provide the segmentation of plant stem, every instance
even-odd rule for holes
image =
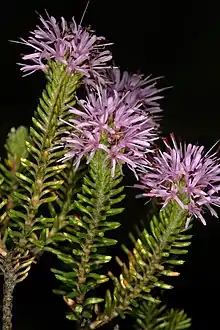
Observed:
[[[104,158],[102,152],[97,152],[97,154],[94,158],[98,165],[101,166],[102,170],[97,170],[96,177],[97,175],[96,185],[97,197],[95,202],[93,211],[91,215],[91,223],[88,228],[87,236],[83,245],[82,246],[83,251],[79,265],[78,272],[79,275],[77,285],[77,290],[79,294],[76,298],[76,302],[82,306],[87,292],[82,292],[82,288],[87,280],[87,275],[91,272],[91,268],[89,266],[88,267],[91,255],[91,250],[94,244],[94,240],[97,234],[97,228],[99,227],[100,221],[102,215],[102,211],[106,203],[106,186],[110,185],[111,178],[109,168],[109,163]],[[85,269],[85,265],[87,265],[87,269]],[[108,183],[106,178],[109,178]]]
[[[63,104],[65,97],[65,89],[69,79],[67,75],[62,72],[60,76],[60,81],[58,85],[55,97],[51,106],[51,110],[50,115],[48,119],[48,124],[45,132],[43,138],[42,144],[40,148],[40,158],[38,161],[38,170],[36,174],[34,187],[32,195],[31,202],[29,206],[27,224],[31,225],[36,215],[38,209],[40,205],[40,196],[42,192],[44,180],[49,162],[49,157],[47,150],[52,148],[56,132],[57,126],[57,122],[59,119],[61,105]]]
[[[52,78],[53,88],[53,92],[50,101],[48,101],[49,105],[47,123],[43,128],[43,134],[41,143],[38,142],[37,147],[39,151],[37,162],[36,161],[37,169],[34,178],[30,199],[26,208],[27,212],[27,218],[26,220],[22,239],[20,243],[21,247],[23,243],[28,235],[36,217],[39,208],[42,203],[42,195],[44,188],[47,171],[51,164],[50,153],[47,151],[56,146],[56,142],[60,139],[58,130],[60,119],[64,113],[68,113],[68,104],[74,101],[75,96],[74,93],[79,85],[79,77],[68,75],[65,67],[61,66],[60,67],[56,67],[52,73]],[[75,81],[72,93],[71,100],[69,95],[70,85],[73,81]],[[49,81],[46,87],[46,91],[51,89],[51,81]],[[52,197],[55,190],[49,187],[50,193]],[[29,147],[31,151],[31,142]],[[53,78],[54,73],[56,78]],[[34,138],[33,140],[33,146],[34,144]],[[47,197],[49,192],[48,190]]]
[[[12,328],[12,315],[13,297],[14,285],[10,280],[10,278],[6,278],[3,287],[3,295],[4,293],[3,302],[3,317],[2,322],[3,320],[3,330],[11,330]]]
[[[151,259],[149,259],[149,266],[147,274],[144,277],[144,286],[147,286],[148,282],[150,282],[150,278],[153,276],[157,276],[158,270],[158,266],[161,262],[162,257],[162,253],[167,247],[170,243],[170,237],[177,234],[177,230],[179,229],[179,233],[183,229],[182,226],[185,222],[187,215],[186,211],[181,209],[177,204],[171,214],[169,225],[168,223],[166,229],[163,234],[160,238],[157,249],[155,249]],[[103,313],[96,318],[98,319],[90,324],[90,329],[94,329],[104,325],[119,315],[118,311],[125,312],[130,306],[132,301],[137,300],[142,290],[136,282],[132,291],[127,291],[122,302],[121,300],[119,305],[116,304],[110,315]],[[133,284],[129,282],[130,286]]]
[[[102,150],[98,150],[89,164],[87,174],[84,178],[82,188],[82,194],[79,193],[75,202],[76,208],[80,211],[80,218],[82,215],[82,223],[84,223],[84,228],[81,234],[82,236],[80,243],[79,253],[77,255],[77,262],[74,270],[77,274],[76,280],[74,280],[75,292],[75,303],[73,309],[76,318],[80,323],[81,329],[89,329],[90,325],[86,322],[90,321],[91,308],[89,304],[84,305],[88,292],[92,290],[99,284],[109,279],[104,275],[96,274],[96,267],[111,260],[111,256],[105,256],[100,248],[110,244],[107,237],[105,242],[104,232],[110,228],[106,225],[112,223],[106,220],[111,213],[116,210],[118,214],[122,212],[124,208],[111,208],[111,205],[118,203],[126,196],[124,195],[118,196],[123,190],[123,186],[118,189],[118,185],[122,179],[120,169],[117,165],[115,178],[111,176],[111,168],[109,160],[106,157],[106,153]],[[91,279],[95,272],[96,277],[100,276],[100,279]],[[90,181],[91,190],[87,186]],[[116,240],[112,240],[112,244],[116,244]],[[117,195],[117,198],[113,199]]]
[[[13,294],[16,283],[16,280],[12,264],[12,261],[10,255],[5,257],[3,265],[4,270],[4,274],[3,295],[3,311],[2,326],[2,330],[11,330],[12,328],[12,318],[13,298]]]

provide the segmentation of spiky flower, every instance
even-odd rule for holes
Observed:
[[[158,102],[158,101],[164,97],[159,93],[166,88],[161,89],[157,88],[157,81],[162,77],[152,78],[149,76],[145,78],[143,74],[131,74],[126,71],[122,73],[119,68],[113,68],[105,71],[105,81],[109,85],[108,91],[111,96],[112,91],[115,90],[117,91],[120,97],[124,98],[124,102],[131,106],[135,106],[139,104],[139,108],[146,112],[147,111],[151,114],[156,121],[161,118],[161,114],[162,110]]]
[[[50,17],[47,13],[47,20],[40,16],[40,20],[43,26],[37,26],[36,30],[30,33],[30,36],[26,42],[22,37],[20,43],[25,44],[33,49],[32,53],[23,56],[22,59],[31,64],[21,64],[21,70],[27,75],[39,70],[46,70],[48,61],[51,60],[55,60],[67,65],[69,74],[75,70],[84,76],[88,77],[93,76],[99,76],[99,71],[106,67],[106,63],[111,60],[112,56],[109,50],[106,50],[105,38],[96,36],[93,31],[76,24],[74,18],[72,18],[72,23],[68,24],[62,16],[60,24],[58,23],[54,17]]]
[[[106,153],[106,157],[111,160],[112,172],[112,176],[114,176],[116,163],[124,164],[125,162],[134,172],[140,159],[144,159],[147,153],[153,151],[152,144],[157,137],[156,130],[151,122],[151,118],[148,113],[141,114],[139,110],[139,105],[131,107],[123,102],[123,100],[115,90],[110,97],[107,91],[99,86],[96,89],[89,93],[87,99],[79,101],[81,109],[72,108],[70,111],[74,116],[69,122],[72,128],[63,139],[65,147],[68,151],[63,160],[75,158],[75,167],[77,168],[82,158],[86,157],[89,163],[97,150],[102,148]]]
[[[177,144],[172,133],[171,135],[172,147],[167,140],[164,140],[166,148],[165,152],[160,151],[153,157],[152,162],[146,162],[146,170],[143,170],[140,175],[140,184],[134,186],[145,191],[141,196],[160,197],[164,208],[170,200],[174,200],[183,208],[189,211],[189,221],[192,215],[200,219],[204,225],[206,223],[202,214],[207,208],[213,216],[217,217],[217,213],[212,206],[220,206],[220,167],[219,160],[216,155],[217,153],[210,154],[212,148],[206,153],[204,153],[204,147],[190,144]]]

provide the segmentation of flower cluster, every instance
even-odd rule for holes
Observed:
[[[171,200],[175,200],[182,207],[205,223],[202,213],[204,205],[214,216],[218,216],[211,205],[220,206],[219,192],[220,188],[220,168],[215,154],[203,153],[204,148],[189,144],[177,145],[172,134],[171,137],[173,148],[165,141],[167,149],[165,152],[159,151],[150,162],[148,152],[154,152],[153,141],[157,139],[159,125],[158,120],[161,116],[161,109],[158,101],[163,97],[159,94],[164,89],[157,89],[158,78],[144,77],[140,74],[130,74],[126,71],[121,73],[119,69],[107,67],[107,63],[112,57],[110,51],[106,49],[105,38],[96,36],[93,31],[76,24],[74,20],[69,24],[61,17],[61,23],[57,23],[54,17],[48,16],[46,20],[39,16],[43,27],[38,26],[31,34],[28,40],[21,39],[21,43],[29,46],[33,49],[33,53],[22,56],[23,60],[30,61],[30,64],[21,64],[23,72],[29,74],[37,70],[46,70],[49,60],[59,61],[67,66],[69,74],[76,71],[85,77],[85,83],[89,84],[87,99],[78,101],[79,109],[75,108],[69,109],[73,116],[68,123],[70,129],[62,140],[67,152],[62,160],[74,159],[74,165],[77,170],[82,158],[86,157],[88,164],[98,149],[102,149],[111,162],[112,175],[114,175],[116,163],[127,164],[140,179],[141,183],[137,187],[145,190],[142,196],[157,197],[162,198],[164,207]]]
[[[171,133],[171,139],[174,147],[169,144],[167,140],[164,140],[167,150],[163,152],[159,150],[157,155],[154,156],[152,162],[148,162],[147,170],[140,174],[140,184],[134,186],[145,190],[142,196],[155,197],[160,197],[163,201],[163,208],[171,200],[175,200],[181,207],[187,210],[190,216],[193,215],[201,220],[203,224],[207,224],[202,214],[205,208],[209,210],[213,216],[218,216],[212,206],[220,206],[220,165],[216,153],[210,154],[211,148],[208,153],[204,153],[204,147],[190,144],[181,144],[177,145],[173,135]]]
[[[131,106],[123,101],[118,92],[114,91],[110,97],[108,91],[98,86],[95,91],[89,93],[87,99],[79,101],[80,109],[73,108],[69,111],[73,114],[73,118],[68,122],[72,126],[72,130],[67,132],[67,136],[63,138],[64,145],[69,150],[62,160],[74,159],[76,168],[78,167],[82,158],[86,157],[89,163],[97,150],[101,149],[105,151],[107,156],[111,161],[112,176],[114,176],[116,163],[126,163],[134,172],[141,159],[145,158],[147,153],[153,151],[152,144],[157,137],[156,132],[156,127],[152,125],[151,118],[148,113],[143,113],[139,110],[140,105],[135,106]]]
[[[33,53],[25,55],[21,58],[25,61],[30,61],[30,64],[21,64],[21,70],[27,75],[39,70],[46,70],[48,60],[55,60],[67,65],[69,74],[75,70],[86,77],[95,76],[99,76],[99,71],[106,68],[106,63],[111,60],[112,56],[109,50],[106,50],[105,38],[96,36],[92,30],[84,28],[77,24],[73,18],[71,23],[69,24],[61,17],[61,24],[57,23],[55,17],[49,17],[45,20],[42,16],[39,17],[43,27],[38,26],[31,34],[27,41],[21,38],[21,43],[33,48]]]

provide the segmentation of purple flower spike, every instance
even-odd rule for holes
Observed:
[[[155,126],[152,126],[151,119],[148,113],[140,114],[138,106],[133,106],[125,105],[123,101],[116,90],[108,97],[108,92],[100,87],[95,88],[97,89],[89,93],[87,99],[79,101],[81,109],[73,108],[69,111],[73,114],[73,118],[69,122],[72,128],[63,139],[64,144],[68,151],[62,160],[67,160],[71,158],[75,158],[75,167],[77,168],[82,157],[86,157],[89,163],[97,150],[102,148],[106,153],[106,157],[111,160],[112,176],[114,176],[116,163],[122,164],[126,163],[131,170],[136,174],[135,170],[141,159],[145,159],[147,153],[153,151],[152,143],[157,137]]]
[[[219,160],[216,156],[217,153],[209,154],[214,146],[206,153],[204,153],[204,147],[190,144],[181,144],[177,145],[173,135],[171,133],[172,148],[169,144],[167,140],[164,140],[167,150],[163,152],[159,150],[157,155],[154,156],[152,163],[146,162],[146,169],[139,175],[141,184],[134,186],[146,191],[141,196],[160,197],[164,208],[170,200],[175,200],[180,206],[188,211],[190,217],[194,216],[200,219],[204,225],[206,223],[202,214],[204,209],[208,209],[214,217],[219,217],[212,206],[220,206],[220,165]]]
[[[36,30],[33,31],[27,41],[23,39],[19,43],[27,45],[33,49],[33,53],[24,56],[21,58],[31,64],[21,64],[21,70],[27,75],[39,70],[46,70],[48,60],[55,60],[64,64],[67,65],[69,74],[75,70],[86,77],[94,76],[99,78],[99,71],[107,67],[106,63],[111,60],[112,56],[109,50],[104,49],[108,45],[103,43],[105,39],[104,37],[97,37],[92,30],[84,28],[76,24],[76,23],[73,17],[72,23],[68,24],[67,23],[62,16],[61,23],[57,23],[55,18],[48,15],[46,20],[40,15],[40,19],[42,26],[37,26]]]

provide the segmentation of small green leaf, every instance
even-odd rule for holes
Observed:
[[[173,241],[172,246],[178,248],[187,247],[191,245],[191,242],[174,242]]]
[[[170,249],[169,252],[175,254],[187,254],[188,252],[188,250],[173,249]]]
[[[77,282],[72,279],[70,279],[58,274],[55,274],[56,279],[60,280],[62,282],[67,285],[71,286],[71,287],[77,284]]]
[[[53,176],[55,174],[57,174],[63,170],[67,167],[67,164],[60,164],[62,165],[51,166],[46,169],[46,173],[48,173],[53,172]]]
[[[37,165],[25,158],[21,158],[21,163],[23,166],[28,168],[31,167],[36,170],[37,169]]]
[[[85,194],[87,194],[91,196],[93,195],[93,190],[88,187],[87,185],[83,184],[82,187],[82,192]]]
[[[87,214],[91,217],[92,217],[89,211],[77,201],[74,202],[74,203],[77,208],[83,213]]]
[[[105,300],[102,298],[97,298],[93,297],[91,298],[87,298],[84,303],[84,306],[94,304],[103,302]]]
[[[94,254],[96,255],[92,255],[91,258],[93,259],[97,259],[105,263],[105,262],[109,262],[112,258],[112,256],[107,256],[99,254]]]
[[[55,202],[54,201],[58,198],[56,197],[58,196],[54,195],[53,196],[42,199],[41,199],[39,203],[40,203],[40,205],[47,203]]]
[[[23,214],[22,212],[11,209],[9,211],[9,215],[11,218],[17,220],[15,219],[22,218],[25,222],[27,219],[27,215]]]
[[[164,270],[160,273],[163,275],[168,276],[172,276],[170,277],[174,276],[178,276],[181,274],[179,272],[175,272],[170,270]]]
[[[26,201],[30,203],[30,198],[27,196],[17,192],[14,192],[13,194],[15,198],[20,200],[21,199]]]
[[[4,199],[0,204],[0,209],[1,209],[6,205],[7,205],[8,200],[6,199]]]
[[[124,187],[122,186],[116,189],[112,189],[110,193],[110,197],[112,197],[121,193],[124,189]],[[115,184],[117,181],[117,184],[116,185],[120,183],[121,182],[121,178],[117,180],[116,179]]]
[[[40,151],[31,144],[30,142],[26,141],[26,144],[27,150],[34,153],[40,158]]]
[[[152,297],[152,296],[145,295],[141,295],[141,297],[145,300],[149,301],[156,304],[160,303],[160,300],[157,299]]]
[[[105,301],[105,305],[104,309],[107,315],[110,316],[112,307],[112,299],[110,290],[107,290],[106,292]]]
[[[71,224],[78,225],[76,226],[82,227],[86,229],[88,229],[88,227],[76,216],[71,216],[73,217],[69,217],[70,224]]]
[[[53,180],[55,181],[51,181],[44,183],[44,188],[47,187],[52,187],[53,189],[53,185],[55,189],[59,188],[60,188],[60,187],[64,182],[64,180],[55,180],[57,181]]]
[[[123,194],[118,197],[114,199],[111,199],[110,201],[110,205],[113,205],[117,203],[120,203],[126,196],[127,195]]]
[[[45,128],[42,124],[40,120],[38,120],[34,117],[32,117],[32,121],[35,127],[39,129],[43,134],[45,132]]]
[[[117,244],[117,240],[103,237],[100,237],[96,239],[95,242],[99,242],[102,244],[95,244],[97,243],[93,244],[96,246],[100,246],[98,245],[103,246],[109,246]]]
[[[79,318],[75,317],[77,316],[72,313],[70,312],[66,314],[66,317],[68,320],[75,321]]]
[[[64,232],[63,234],[62,232],[63,237],[65,237],[65,239],[70,241],[71,242],[79,243],[80,245],[80,240],[76,237],[68,233]]]
[[[77,306],[76,304],[75,311],[77,314],[81,314],[83,310],[83,306],[78,304]]]
[[[124,208],[114,208],[116,209],[111,209],[106,212],[106,215],[111,216],[112,216],[122,213],[124,210]]]
[[[154,286],[164,289],[171,289],[174,287],[171,285],[169,285],[162,282],[157,282],[153,284],[156,285]]]
[[[105,283],[109,281],[109,278],[107,277],[103,278],[101,278],[101,279],[96,281],[97,284],[100,284]]]
[[[106,222],[103,224],[105,227],[109,227],[110,230],[112,230],[116,229],[122,225],[118,222]]]
[[[37,247],[41,249],[45,248],[44,247],[44,245],[42,244],[43,243],[33,238],[29,237],[28,240],[30,242]]]
[[[94,273],[90,273],[89,272],[88,277],[93,278],[96,280],[104,279],[108,278],[104,275],[102,275]]]
[[[80,250],[74,249],[72,249],[72,253],[75,255],[79,256],[83,256],[84,254],[84,252]]]
[[[93,206],[93,204],[90,200],[90,199],[82,195],[83,194],[78,193],[77,196],[77,197],[80,201]]]
[[[181,265],[185,263],[185,261],[181,260],[166,260],[163,262],[173,265]]]
[[[47,237],[48,239],[49,232],[49,228],[46,228],[42,230],[40,235],[39,240],[44,241],[42,242],[46,242]]]

